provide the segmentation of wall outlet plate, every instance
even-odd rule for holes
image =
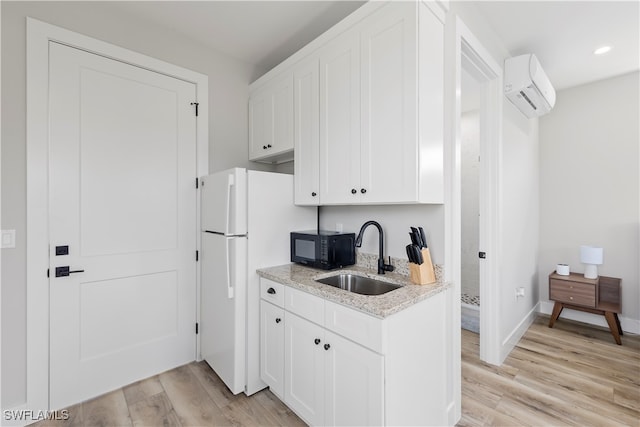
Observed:
[[[15,241],[16,243],[15,234],[15,230],[2,230],[1,233],[1,248],[15,248]]]

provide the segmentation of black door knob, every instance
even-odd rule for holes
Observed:
[[[314,342],[316,345],[320,344],[321,340],[317,338],[314,340]]]
[[[314,197],[318,194],[315,192],[313,192],[311,193],[312,197]]]
[[[355,189],[351,189],[351,193],[354,194],[358,193],[357,192],[357,190]]]
[[[361,190],[360,190],[362,194],[365,194],[367,190],[365,188],[361,188]]]
[[[324,347],[325,350],[329,350],[330,348],[330,344],[325,344]]]
[[[276,318],[275,321],[276,323],[280,323],[281,322],[281,318]]]

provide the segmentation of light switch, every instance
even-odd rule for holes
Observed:
[[[1,247],[4,248],[15,248],[15,230],[2,230],[1,233]]]

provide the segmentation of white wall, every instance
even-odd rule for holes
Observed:
[[[26,153],[25,149],[26,109],[26,75],[25,71],[26,45],[26,15],[31,17],[109,42],[205,74],[209,76],[209,125],[210,147],[209,163],[211,172],[238,165],[257,169],[274,169],[269,165],[260,165],[248,161],[248,136],[247,117],[248,85],[255,72],[254,67],[210,50],[166,28],[162,28],[113,11],[107,2],[2,2],[2,147],[2,229],[16,229],[16,249],[2,249],[2,398],[2,408],[11,408],[26,401],[26,251],[25,244],[26,222]]]
[[[554,271],[556,263],[568,263],[574,272],[585,272],[579,258],[579,246],[585,244],[604,247],[604,264],[598,267],[601,275],[622,278],[622,327],[628,331],[640,332],[639,247],[640,220],[639,199],[640,188],[639,163],[640,150],[639,111],[640,73],[637,72],[557,92],[557,104],[549,115],[540,118],[541,169],[540,184],[541,212],[539,280],[540,299],[548,302],[548,274]],[[602,316],[583,314],[582,320],[605,326]]]
[[[479,261],[478,252],[480,251],[479,242],[479,163],[480,147],[479,143],[480,133],[479,110],[463,113],[461,119],[461,221],[461,292],[471,296],[479,296]],[[463,97],[466,95],[465,87],[463,87]]]
[[[374,220],[380,223],[384,233],[384,257],[406,258],[405,246],[411,243],[409,234],[411,226],[424,228],[429,248],[434,264],[444,264],[444,205],[386,205],[384,206],[326,206],[321,208],[321,229],[336,230],[336,223],[343,224],[343,232],[353,232],[357,234],[364,223],[369,220]],[[364,233],[361,251],[365,253],[378,254],[378,233],[376,227],[369,227]]]

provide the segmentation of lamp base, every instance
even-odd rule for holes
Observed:
[[[585,268],[584,277],[588,279],[597,279],[598,277],[597,265],[591,264],[585,264]]]

